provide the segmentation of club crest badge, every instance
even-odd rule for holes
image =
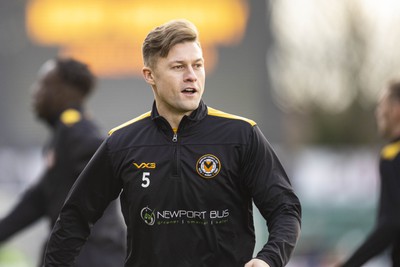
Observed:
[[[202,177],[207,179],[214,178],[220,172],[221,168],[221,164],[219,159],[215,156],[211,154],[206,154],[199,158],[196,165],[196,169],[198,174]]]

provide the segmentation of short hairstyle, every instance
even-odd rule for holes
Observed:
[[[96,78],[89,68],[88,65],[72,58],[55,58],[54,61],[56,65],[56,71],[60,79],[65,83],[69,85],[78,90],[85,96],[89,95],[93,90],[95,86]]]
[[[398,79],[394,79],[389,82],[388,86],[387,90],[388,88],[389,97],[392,99],[400,102],[400,80]]]
[[[157,27],[149,32],[143,43],[142,50],[144,65],[149,67],[153,67],[156,61],[156,57],[167,57],[170,50],[173,46],[179,43],[188,42],[196,42],[200,46],[197,29],[195,25],[187,20],[183,19],[169,21],[169,22]]]

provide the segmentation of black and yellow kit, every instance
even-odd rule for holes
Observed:
[[[255,241],[252,212],[252,199],[268,222],[269,240],[257,257],[269,263],[271,267],[285,266],[295,246],[300,229],[301,207],[288,178],[275,154],[257,126],[253,121],[221,112],[208,107],[201,101],[199,108],[184,118],[175,132],[163,117],[159,116],[154,104],[153,110],[112,130],[81,175],[63,209],[50,241],[45,266],[70,266],[76,253],[74,248],[79,247],[89,233],[89,226],[101,217],[103,209],[121,193],[121,205],[128,231],[128,252],[125,267],[155,267],[159,266],[192,267],[200,266],[241,267],[252,258]]]
[[[378,209],[378,215],[376,224],[373,230],[364,242],[342,266],[345,267],[356,267],[361,266],[366,262],[386,249],[391,248],[391,254],[392,266],[396,267],[400,266],[400,183],[400,137],[387,144],[381,151],[379,167],[380,175],[380,195]]]
[[[37,183],[27,190],[9,214],[0,220],[0,243],[42,218],[48,219],[51,227],[54,225],[67,195],[80,173],[104,139],[101,135],[97,126],[83,115],[79,109],[67,109],[50,122],[52,134],[45,151],[46,165],[42,174]],[[86,267],[90,266],[103,267],[114,267],[116,263],[123,264],[125,253],[125,243],[122,239],[125,234],[125,228],[122,222],[118,223],[118,203],[114,202],[107,210],[102,218],[93,230],[93,235],[89,238],[76,262],[75,267]]]

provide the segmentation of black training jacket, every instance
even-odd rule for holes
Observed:
[[[366,239],[354,253],[342,266],[345,267],[357,267],[361,266],[366,262],[388,248],[392,249],[392,266],[400,266],[400,215],[399,211],[400,207],[400,196],[399,192],[400,188],[400,136],[382,148],[379,165],[380,175],[380,196],[378,208],[378,215],[376,225]]]
[[[79,178],[61,213],[50,240],[45,267],[71,266],[76,253],[75,248],[79,247],[89,233],[89,226],[97,220],[108,203],[120,194],[121,205],[128,231],[128,254],[125,267],[156,267],[160,266],[191,267],[202,266],[241,267],[252,258],[255,241],[252,212],[252,199],[268,222],[269,240],[257,257],[269,263],[271,267],[284,266],[289,259],[299,235],[301,207],[287,176],[274,152],[254,122],[240,117],[231,115],[209,108],[201,101],[199,108],[188,117],[184,116],[175,134],[165,119],[158,114],[154,103],[152,112],[146,113],[110,131],[110,136],[105,140]]]
[[[58,116],[55,120],[50,122],[52,129],[52,134],[45,150],[45,159],[46,164],[43,172],[36,183],[26,191],[16,205],[4,218],[0,219],[0,243],[6,242],[11,237],[40,219],[44,218],[49,220],[50,230],[55,223],[68,193],[78,176],[104,139],[101,135],[97,126],[83,115],[79,109],[67,109]],[[123,264],[125,256],[125,243],[123,239],[125,228],[119,214],[117,202],[113,202],[105,213],[101,221],[96,225],[90,238],[86,243],[81,254],[78,258],[74,267],[114,267],[116,263]]]

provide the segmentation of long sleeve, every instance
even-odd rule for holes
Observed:
[[[45,262],[44,266],[48,267],[73,266],[75,259],[90,233],[90,228],[102,215],[109,203],[119,195],[121,188],[120,182],[113,179],[111,163],[109,160],[106,140],[96,152],[92,159],[83,171],[74,185],[63,207],[49,240],[45,257]]]
[[[45,213],[43,195],[41,190],[40,183],[26,191],[22,197],[13,209],[5,217],[0,220],[0,243],[6,240],[16,233],[28,226],[32,223],[41,218]]]
[[[345,267],[357,267],[361,266],[365,263],[370,259],[382,252],[391,244],[395,241],[397,237],[400,232],[400,227],[394,223],[388,222],[384,224],[378,224],[363,243],[343,265],[340,266]]]
[[[252,195],[254,202],[267,222],[269,237],[267,242],[262,249],[257,255],[257,258],[264,260],[272,267],[285,266],[292,254],[300,233],[301,217],[301,207],[300,202],[293,190],[290,181],[277,157],[267,141],[257,126],[256,126],[250,139],[247,155],[245,161],[244,175],[246,176],[246,183]]]
[[[380,177],[381,179],[380,192],[379,211],[376,226],[361,245],[359,247],[341,267],[358,267],[385,250],[385,249],[398,242],[398,238],[400,231],[400,218],[398,213],[398,209],[400,205],[400,195],[398,191],[400,184],[399,176],[400,172],[400,152],[397,145],[392,145],[390,144],[383,148],[380,161]]]

